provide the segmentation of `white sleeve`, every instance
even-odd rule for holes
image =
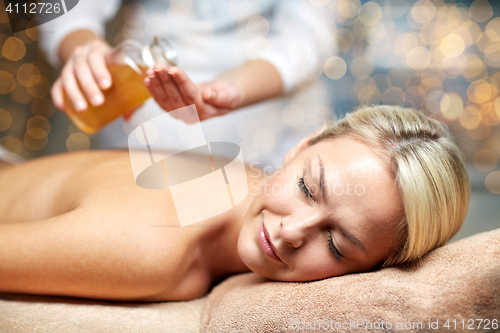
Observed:
[[[59,60],[57,54],[59,46],[64,37],[74,31],[82,29],[90,30],[100,36],[104,36],[104,27],[105,21],[109,19],[115,15],[121,3],[121,0],[80,0],[76,6],[65,14],[49,22],[40,25],[39,30],[41,35],[40,46],[47,56],[50,63],[55,67],[59,66]]]
[[[318,34],[325,26],[323,18],[318,15],[313,5],[309,1],[295,0],[275,1],[275,3],[269,23],[269,34],[265,37],[268,42],[265,46],[260,43],[248,53],[248,59],[262,59],[271,63],[280,73],[283,83],[283,93],[289,93],[299,88],[300,84],[318,76],[317,73],[324,60],[325,55],[333,53],[333,42],[331,46],[321,45],[318,39]],[[336,33],[333,29],[332,34]]]

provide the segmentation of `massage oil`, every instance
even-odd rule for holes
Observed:
[[[107,64],[112,78],[112,86],[107,90],[103,91],[104,97],[104,103],[98,107],[94,107],[88,101],[88,109],[82,112],[78,112],[74,109],[73,105],[65,93],[64,94],[65,111],[76,126],[82,131],[89,134],[93,133],[124,114],[125,113],[138,107],[151,97],[148,90],[143,82],[145,76],[146,66],[141,68],[142,73],[138,73],[134,69],[127,65]]]
[[[143,82],[146,76],[146,70],[153,67],[158,62],[166,63],[168,66],[176,65],[177,59],[176,53],[165,39],[155,37],[154,42],[149,45],[142,46],[136,42],[131,40],[124,41],[115,48],[107,60],[107,66],[112,78],[112,83],[111,87],[103,92],[104,98],[104,103],[98,107],[93,107],[89,101],[87,110],[78,113],[64,91],[65,112],[75,125],[82,131],[89,134],[94,133],[111,122],[128,112],[142,105],[147,99],[151,97],[147,88]],[[79,84],[80,92],[82,90]]]

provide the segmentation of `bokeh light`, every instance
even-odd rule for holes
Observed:
[[[410,68],[414,70],[422,70],[428,67],[431,61],[431,55],[427,49],[423,47],[415,47],[409,51],[407,57],[406,56],[407,63]]]
[[[14,78],[12,74],[6,71],[2,70],[0,72],[0,94],[7,94],[14,90],[16,83]]]
[[[229,14],[236,20],[240,20],[243,18],[247,17],[248,14],[251,13],[255,15],[261,15],[261,10],[259,4],[253,1],[246,0],[240,1],[233,0],[229,2],[228,8]]]
[[[40,70],[34,65],[30,63],[26,63],[22,65],[19,67],[16,78],[19,83],[24,86],[31,87],[39,83],[40,79],[41,79]]]
[[[367,78],[370,76],[373,71],[373,65],[371,61],[371,60],[366,57],[361,56],[356,58],[351,62],[350,69],[350,71],[353,76],[358,79],[362,79]]]
[[[414,108],[420,109],[425,103],[427,95],[426,94],[425,90],[423,89],[419,86],[409,86],[405,91],[406,101],[406,105],[407,105]]]
[[[358,96],[359,104],[363,105],[372,104],[379,104],[382,96],[380,91],[375,84],[371,84],[363,87],[359,92]]]
[[[323,6],[329,3],[331,1],[329,0],[309,0],[313,5],[318,6]]]
[[[32,102],[34,97],[30,95],[27,90],[23,85],[17,84],[14,89],[9,96],[13,99],[12,100],[20,104],[28,104]]]
[[[482,172],[489,172],[495,169],[497,165],[498,160],[496,152],[491,149],[485,148],[480,150],[475,153],[473,159],[473,163],[476,169]]]
[[[276,136],[275,132],[271,129],[266,127],[262,127],[257,130],[254,134],[253,140],[258,150],[262,152],[266,152],[271,150],[274,148],[276,141]]]
[[[32,84],[31,80],[32,76],[28,82],[27,86],[27,90],[30,95],[36,98],[42,98],[49,94],[51,88],[51,84],[47,78],[43,76],[37,77],[36,78],[38,82],[36,84]]]
[[[46,147],[46,146],[48,142],[48,137],[46,136],[42,137],[38,139],[30,135],[26,131],[24,138],[24,145],[31,150],[36,151],[40,150]]]
[[[12,117],[8,111],[1,108],[0,109],[0,131],[4,131],[8,129],[11,126],[12,122]]]
[[[158,14],[148,19],[145,25],[146,34],[149,36],[153,37],[157,35],[167,35],[168,31],[168,26],[166,18],[163,16]]]
[[[473,81],[474,79],[481,78],[487,76],[487,69],[484,63],[478,56],[474,54],[471,54],[466,56],[467,61],[467,65],[463,72],[463,76],[470,81]]]
[[[440,44],[440,50],[442,54],[446,57],[451,58],[457,57],[463,53],[465,49],[465,44],[461,36],[455,33],[446,35],[441,41]]]
[[[35,116],[31,118],[27,121],[26,127],[26,131],[28,135],[35,139],[39,140],[44,138],[47,137],[50,132],[51,126],[49,122],[45,117],[41,116]]]
[[[442,96],[440,104],[440,110],[443,116],[448,119],[457,119],[463,111],[463,102],[461,97],[457,94],[452,92],[453,93],[446,93]]]
[[[343,58],[337,56],[333,56],[326,60],[325,64],[324,65],[324,71],[327,77],[331,79],[335,80],[339,79],[344,76],[347,70],[347,65]]]
[[[484,22],[486,21],[493,16],[493,9],[490,3],[486,0],[475,0],[471,5],[469,9],[469,11],[471,18],[477,22]]]
[[[471,121],[472,125],[467,130],[469,137],[475,140],[481,140],[485,139],[490,135],[491,131],[491,127],[481,122],[480,118],[473,118]]]
[[[233,18],[238,28],[238,33],[249,41],[234,46],[237,56],[250,57],[263,52],[271,52],[284,44],[283,54],[293,63],[299,66],[317,61],[318,66],[308,78],[323,80],[334,87],[327,92],[332,104],[319,107],[322,111],[335,108],[340,114],[361,104],[379,104],[404,105],[419,108],[448,125],[464,150],[468,162],[481,172],[490,174],[488,183],[493,184],[500,154],[500,4],[492,1],[480,0],[466,2],[439,0],[304,0],[301,6],[301,14],[308,18],[313,14],[318,18],[310,23],[312,27],[310,37],[317,39],[318,49],[310,49],[306,43],[298,42],[297,35],[303,33],[295,24],[293,19],[284,22],[285,29],[275,37],[270,16],[256,0],[231,0],[226,12]],[[37,47],[40,37],[37,26],[12,36],[6,14],[0,12],[0,95],[3,103],[0,107],[0,142],[10,150],[31,157],[46,154],[52,147],[61,146],[63,150],[73,151],[90,149],[92,137],[82,133],[67,120],[63,113],[56,112],[50,97],[50,86],[58,74],[59,69],[50,67]],[[126,38],[147,39],[159,34],[166,36],[174,30],[176,23],[193,16],[195,2],[191,0],[172,1],[168,11],[154,13],[138,2],[127,2],[120,11],[116,26],[106,38],[114,45]],[[250,121],[236,128],[245,152],[253,156],[263,152],[269,153],[280,140],[280,132],[271,126],[263,128],[263,123]],[[317,106],[315,101],[308,107],[291,102],[290,106],[282,108],[281,117],[265,120],[270,124],[277,121],[291,127],[299,127],[308,121]],[[200,48],[191,39],[195,36],[207,41],[207,45],[213,42],[215,31],[211,23],[193,19],[186,29],[186,44],[194,48]],[[202,54],[215,51],[208,47],[198,50]],[[19,22],[20,26],[30,27],[28,22]],[[331,47],[336,48],[336,55],[330,52]]]
[[[394,87],[398,87],[402,89],[403,89],[407,87],[410,81],[410,76],[408,72],[404,69],[400,68],[394,68],[396,69],[392,69],[388,72],[387,77],[390,83],[389,84]]]
[[[26,47],[22,40],[18,38],[14,37],[9,37],[4,43],[2,47],[2,55],[9,60],[13,61],[17,61],[21,59],[25,56],[26,52]]]
[[[416,22],[421,23],[426,23],[433,19],[436,14],[436,8],[432,2],[428,0],[418,0],[413,6],[410,12],[412,17]]]
[[[485,181],[485,185],[488,190],[492,193],[496,194],[500,194],[500,171],[493,171],[486,176]]]
[[[359,11],[359,20],[365,25],[369,26],[374,25],[379,22],[379,21],[382,17],[382,10],[380,6],[380,5],[375,2],[370,1],[362,5]]]
[[[36,27],[34,27],[34,21],[30,20],[27,25],[27,29],[25,31],[26,36],[30,38],[33,41],[38,41],[40,36]]]
[[[365,25],[362,30],[362,35],[363,39],[370,43],[374,44],[378,43],[383,40],[386,35],[386,29],[385,25],[381,22],[377,22],[376,24],[372,25]]]
[[[90,141],[87,135],[84,134],[80,132],[78,132],[70,135],[67,140],[66,143],[67,150],[70,152],[85,151],[89,150],[90,148]]]
[[[4,146],[7,149],[11,152],[20,155],[23,149],[23,146],[20,140],[16,137],[11,135],[7,135],[0,138],[0,145]]]
[[[3,7],[2,6],[2,11],[0,11],[0,23],[9,23],[9,19],[8,16],[7,11],[3,10],[5,8]]]
[[[47,97],[34,99],[31,105],[31,114],[37,116],[43,116],[48,119],[49,119],[53,116],[55,112],[55,108],[53,107],[52,100],[47,96],[45,96]]]
[[[305,113],[303,109],[300,105],[294,104],[290,104],[283,109],[282,114],[282,119],[285,124],[291,127],[295,127],[298,126],[303,123],[305,117]]]
[[[266,18],[265,18],[261,16],[254,16],[248,21],[247,26],[247,31],[250,37],[255,38],[261,37],[265,37],[268,34],[270,26],[269,23]]]
[[[360,11],[361,5],[361,4],[359,0],[352,1],[346,0],[340,0],[338,3],[338,7],[333,10],[337,10],[337,17],[342,24],[347,25],[351,25],[348,23],[350,23],[349,19],[357,18],[356,17]],[[355,22],[353,20],[353,22],[351,24]]]
[[[406,102],[406,97],[404,92],[401,88],[395,87],[390,87],[384,91],[382,98],[382,102],[385,104],[394,105],[402,105]]]
[[[351,86],[353,96],[349,98],[335,97],[348,103],[405,105],[423,109],[427,113],[446,123],[465,145],[476,147],[474,152],[486,149],[486,142],[492,142],[492,137],[500,137],[498,126],[500,122],[500,17],[495,17],[494,3],[483,0],[474,1],[470,6],[452,1],[434,0],[420,0],[416,1],[398,0],[374,1],[338,0],[325,7],[332,13],[330,17],[336,23],[338,55],[323,60],[323,72],[328,79]],[[474,155],[469,149],[467,158],[472,162]],[[475,159],[487,160],[480,153]]]

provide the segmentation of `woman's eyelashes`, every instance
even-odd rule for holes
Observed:
[[[307,199],[312,201],[313,202],[315,201],[313,196],[312,194],[306,185],[304,181],[304,177],[302,176],[303,177],[298,177],[298,184],[300,191],[304,194]],[[332,236],[331,231],[328,231],[328,240],[327,240],[330,252],[335,256],[335,258],[341,261],[342,255],[338,250],[335,245],[333,241],[333,237]]]
[[[340,261],[342,261],[341,258],[343,257],[334,244],[332,236],[331,231],[328,231],[328,242],[329,248],[332,254]]]
[[[312,201],[313,202],[315,201],[313,196],[305,184],[304,179],[304,177],[298,177],[298,185],[301,192],[305,195],[307,199]]]

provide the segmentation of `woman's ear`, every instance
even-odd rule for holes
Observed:
[[[294,157],[302,150],[308,147],[310,145],[308,144],[310,140],[318,135],[328,127],[324,124],[323,126],[316,130],[311,134],[308,136],[304,138],[295,146],[288,151],[284,158],[283,163],[284,164],[288,163]]]

